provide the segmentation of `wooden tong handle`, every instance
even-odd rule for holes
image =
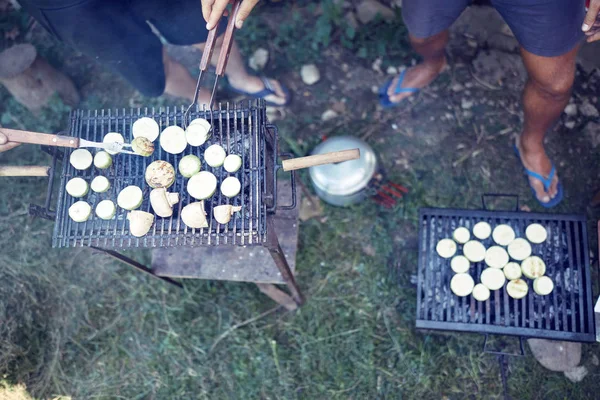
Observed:
[[[240,7],[242,1],[238,0],[234,0],[231,11],[228,18],[229,18],[223,41],[216,68],[216,74],[221,77],[225,75],[226,68],[232,45],[235,28],[235,24]]]
[[[7,177],[14,177],[18,176],[25,177],[36,177],[49,176],[49,172],[50,168],[49,166],[0,166],[0,177],[4,176]]]
[[[79,138],[49,134],[27,131],[4,128],[0,128],[0,133],[4,134],[8,138],[8,142],[36,144],[51,146],[79,148]]]
[[[287,160],[282,161],[283,169],[284,171],[288,171],[306,168],[326,164],[337,163],[350,160],[359,159],[360,157],[360,152],[358,148],[354,149],[332,152]]]
[[[209,68],[213,53],[216,40],[216,36],[218,27],[218,23],[213,29],[209,31],[203,52],[199,67],[200,71],[205,72]]]

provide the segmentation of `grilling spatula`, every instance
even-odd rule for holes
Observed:
[[[89,147],[102,149],[118,153],[132,154],[136,155],[137,153],[128,150],[124,150],[124,146],[131,148],[131,144],[127,144],[115,142],[109,143],[100,143],[74,137],[41,133],[28,131],[10,129],[6,128],[0,128],[0,132],[8,138],[8,143],[22,143],[37,144],[51,146],[78,148]],[[2,139],[0,135],[0,146],[7,143],[2,143]]]

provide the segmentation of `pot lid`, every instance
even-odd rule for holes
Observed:
[[[360,158],[355,160],[346,161],[339,163],[322,165],[309,168],[310,177],[316,187],[332,195],[349,195],[357,192],[366,186],[374,174],[377,164],[375,153],[369,145],[364,141],[358,138],[350,136],[335,136],[324,141],[315,148],[312,154],[315,155],[324,153],[358,148],[360,152]]]

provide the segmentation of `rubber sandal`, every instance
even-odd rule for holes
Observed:
[[[241,90],[234,87],[228,82],[229,89],[235,93],[239,94],[253,98],[263,98],[267,96],[272,95],[278,96],[273,86],[272,86],[267,78],[263,76],[264,77],[259,77],[263,83],[265,87],[262,91],[252,93]],[[287,106],[291,100],[291,93],[281,82],[279,83],[284,94],[286,99],[286,103],[280,104],[265,100],[266,105],[270,106],[279,107]]]
[[[539,200],[534,189],[529,180],[529,176],[542,182],[545,191],[547,192],[550,187],[555,174],[556,174],[556,169],[553,164],[548,178],[545,178],[541,175],[537,173],[526,168],[523,163],[521,159],[520,154],[518,147],[514,145],[515,152],[525,171],[526,178],[535,198],[543,207],[548,208],[552,208],[556,206],[563,200],[564,194],[563,188],[561,183],[559,182],[557,186],[557,192],[556,196],[549,201],[545,203]]]
[[[387,81],[379,90],[379,101],[380,105],[384,108],[391,108],[397,106],[402,103],[402,100],[398,102],[392,102],[389,97],[388,92],[393,80],[393,78]],[[394,94],[407,93],[416,93],[421,89],[417,88],[405,88],[401,87],[405,77],[407,68],[400,73],[396,86],[394,90]]]

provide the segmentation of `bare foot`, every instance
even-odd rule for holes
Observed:
[[[404,77],[401,87],[406,88],[418,88],[420,89],[428,85],[435,80],[448,64],[445,57],[439,62],[435,62],[421,63],[415,66],[408,68]],[[398,94],[394,94],[399,76],[397,76],[392,80],[387,93],[392,103],[397,103],[415,93],[406,92]]]
[[[517,140],[517,144],[523,165],[529,170],[537,173],[547,179],[549,176],[552,168],[552,164],[545,151],[543,145],[535,144],[531,144],[524,142],[521,135]],[[529,176],[529,180],[534,190],[539,201],[546,203],[556,196],[558,191],[558,182],[559,180],[557,174],[555,173],[548,191],[546,191],[542,182],[538,179]]]
[[[250,93],[256,93],[265,89],[265,86],[262,80],[256,76],[248,76],[241,79],[235,79],[228,77],[230,85],[236,89]],[[273,95],[264,96],[264,100],[280,105],[284,105],[288,100],[278,81],[271,79],[267,79],[275,92],[276,93]]]

